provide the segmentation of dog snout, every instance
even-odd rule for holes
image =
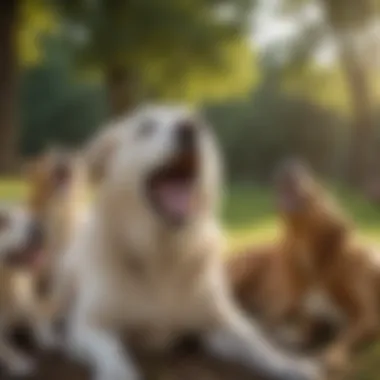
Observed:
[[[41,223],[36,221],[32,222],[30,227],[28,241],[28,245],[32,247],[38,247],[42,245],[43,244],[44,236],[43,227]]]
[[[60,162],[56,164],[56,165],[53,172],[53,176],[56,186],[58,186],[67,182],[70,178],[71,174],[71,170],[70,166],[68,162]]]
[[[197,133],[196,128],[193,122],[191,121],[182,121],[178,126],[176,130],[176,136],[178,147],[182,150],[186,150],[184,151],[190,150],[194,148],[196,144]]]

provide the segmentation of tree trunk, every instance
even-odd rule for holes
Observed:
[[[133,72],[122,66],[111,66],[111,65],[106,68],[105,72],[106,88],[107,86],[109,109],[111,118],[116,118],[121,116],[135,107],[138,101],[140,93],[137,84],[137,77]]]
[[[365,65],[361,60],[352,44],[348,39],[340,39],[340,57],[342,68],[346,77],[348,87],[350,92],[352,115],[352,126],[351,141],[349,155],[349,163],[350,167],[349,174],[349,178],[353,185],[360,186],[365,185],[370,174],[374,150],[374,127],[372,111],[371,94],[370,86]]]
[[[8,174],[16,169],[18,155],[17,142],[18,135],[17,131],[16,110],[17,86],[17,45],[15,39],[17,23],[19,0],[2,0],[0,7],[0,174]]]

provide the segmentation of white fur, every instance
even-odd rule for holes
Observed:
[[[5,215],[9,222],[7,226],[0,230],[0,260],[11,252],[15,250],[23,247],[26,243],[31,221],[32,223],[32,217],[30,213],[24,208],[20,207],[3,206],[0,211],[1,213]]]
[[[63,276],[72,284],[73,278],[77,287],[70,322],[70,344],[71,350],[93,367],[96,380],[129,380],[141,378],[135,364],[122,347],[118,334],[119,329],[144,330],[151,339],[149,343],[162,348],[181,333],[188,331],[199,332],[207,348],[214,354],[222,358],[235,360],[255,371],[260,371],[277,379],[314,379],[317,373],[315,366],[288,358],[270,346],[255,327],[244,317],[233,303],[225,283],[221,258],[222,240],[217,214],[221,184],[221,175],[219,155],[212,133],[205,129],[200,131],[201,170],[195,191],[202,204],[194,220],[179,229],[167,225],[152,209],[144,194],[144,183],[147,175],[160,164],[166,162],[175,151],[174,132],[178,121],[193,116],[186,108],[174,107],[146,106],[130,117],[105,129],[89,148],[90,162],[104,167],[98,194],[88,221],[78,233],[62,263]],[[154,131],[145,137],[139,134],[146,120],[155,124]]]

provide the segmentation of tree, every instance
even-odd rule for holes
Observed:
[[[66,45],[60,34],[45,39],[42,45],[45,57],[38,65],[29,67],[22,72],[20,91],[21,128],[20,137],[22,156],[29,157],[40,153],[50,144],[57,144],[72,147],[81,146],[104,120],[106,111],[103,87],[96,81],[83,80],[75,75],[71,54],[70,47]]]
[[[374,135],[372,92],[369,76],[370,72],[360,51],[360,44],[357,43],[358,37],[362,33],[379,10],[380,3],[376,0],[319,0],[315,2],[311,0],[283,0],[286,10],[296,11],[312,3],[320,4],[324,17],[319,25],[320,36],[327,33],[335,40],[338,50],[341,69],[345,78],[347,88],[349,93],[352,122],[352,130],[350,156],[350,178],[354,184],[361,185],[366,181],[372,158],[372,143]],[[308,51],[312,51],[313,44],[309,44]]]
[[[79,30],[84,37],[78,43],[78,62],[87,69],[94,68],[101,71],[108,90],[110,110],[113,116],[117,116],[135,104],[141,96],[162,97],[183,97],[184,93],[195,92],[190,87],[196,82],[201,85],[207,82],[207,74],[213,74],[215,82],[219,83],[231,73],[231,49],[238,49],[247,57],[248,45],[243,43],[252,0],[162,0],[108,1],[102,0],[90,2],[85,0],[76,2],[59,2],[63,9],[64,21],[72,38],[78,40]],[[252,66],[248,64],[245,69],[248,78],[240,79],[240,84],[245,90],[250,80]],[[215,72],[219,72],[219,77],[215,80]],[[239,63],[237,59],[232,64]]]
[[[14,163],[16,151],[16,144],[17,138],[15,126],[15,102],[17,81],[16,77],[17,67],[17,62],[14,39],[14,32],[16,25],[18,14],[18,0],[7,0],[2,2],[0,14],[0,54],[1,58],[0,63],[0,174],[11,170]]]
[[[47,15],[44,2],[40,0],[5,0],[1,2],[0,11],[0,123],[0,173],[5,174],[13,171],[17,165],[18,157],[18,150],[19,142],[17,109],[18,103],[18,76],[20,68],[23,64],[29,64],[34,63],[39,59],[38,48],[38,35],[50,28],[51,24]]]

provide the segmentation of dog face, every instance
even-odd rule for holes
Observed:
[[[78,172],[83,166],[79,164],[80,158],[75,154],[63,149],[53,148],[43,154],[28,166],[27,177],[30,186],[29,199],[29,206],[33,213],[43,218],[45,216],[49,206],[54,198],[69,190],[78,176]]]
[[[88,154],[90,165],[97,173],[98,179],[109,189],[116,189],[127,197],[134,208],[138,207],[140,214],[143,209],[156,220],[173,225],[184,225],[202,213],[214,210],[217,203],[220,186],[220,171],[219,156],[213,135],[204,121],[184,107],[176,106],[147,106],[139,109],[127,119],[105,131],[91,144]]]
[[[287,161],[281,165],[276,173],[275,180],[275,186],[277,205],[280,213],[292,215],[302,214],[307,206],[310,196],[311,196],[310,191],[312,187],[312,179],[308,170],[301,162],[295,161]]]
[[[280,215],[286,226],[289,227],[301,237],[309,241],[317,252],[330,252],[336,250],[350,230],[351,224],[347,217],[344,214],[335,200],[331,196],[316,180],[309,169],[302,163],[295,161],[287,161],[280,169],[277,174],[276,181],[276,187],[277,203]]]
[[[5,209],[0,211],[0,261],[3,263],[17,264],[31,266],[35,265],[40,258],[40,254],[42,251],[44,239],[42,225],[32,215],[25,210],[19,209]]]

